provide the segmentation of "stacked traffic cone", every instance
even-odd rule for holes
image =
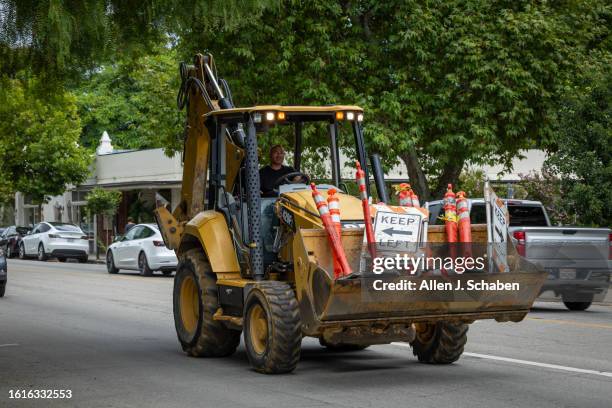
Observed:
[[[347,260],[342,244],[341,240],[333,223],[327,203],[321,193],[316,188],[315,184],[311,182],[312,195],[318,210],[325,229],[328,235],[329,240],[334,258],[336,258],[341,270],[341,276],[350,275],[352,272]]]
[[[361,167],[359,161],[356,161],[356,180],[359,187],[360,195],[362,201],[362,205],[364,216],[364,220],[366,235],[367,242],[370,253],[373,259],[376,256],[375,239],[371,216],[369,203],[366,186],[365,173]]]
[[[452,190],[452,184],[448,184],[447,191],[444,196],[444,209],[445,213],[443,218],[445,222],[445,229],[447,238],[447,242],[452,243],[457,242],[457,224],[456,203],[455,194]]]
[[[330,188],[328,191],[327,201],[330,215],[335,228],[337,234],[341,241],[342,231],[340,212],[340,208],[339,199],[336,194],[337,192],[334,188]],[[334,276],[336,279],[342,276],[342,268],[338,259],[335,253],[333,254],[334,272]]]
[[[398,185],[395,185],[396,193],[399,197],[399,205],[405,207],[412,207],[412,199],[411,194],[412,192],[410,184],[406,183],[402,183]]]
[[[461,191],[457,193],[457,198],[456,202],[458,222],[459,242],[462,242],[463,254],[466,257],[472,257],[471,241],[472,243],[470,215],[468,207],[468,203],[465,192]]]

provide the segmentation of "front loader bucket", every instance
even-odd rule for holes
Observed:
[[[332,255],[327,243],[326,231],[313,229],[299,231],[294,242],[294,255],[297,259],[296,277],[297,295],[300,303],[303,320],[312,332],[324,330],[328,326],[347,326],[376,323],[384,324],[442,320],[457,320],[469,322],[479,319],[495,319],[499,321],[521,321],[535,300],[547,274],[519,257],[512,244],[508,244],[508,271],[499,274],[494,266],[457,274],[452,271],[440,270],[415,274],[401,273],[376,275],[371,272],[372,260],[364,266],[363,251],[363,231],[359,229],[344,229],[342,238],[345,251],[353,270],[361,272],[337,280],[333,279]],[[474,243],[474,257],[481,255],[486,259],[487,246],[486,242]],[[473,236],[483,238],[484,226],[477,225],[473,227]],[[430,236],[436,241],[437,227],[430,227]],[[467,289],[475,284],[486,290],[456,290],[460,288]],[[430,254],[443,250],[431,244],[428,250]],[[300,250],[308,256],[308,261],[299,257]],[[490,284],[500,289],[488,290]]]

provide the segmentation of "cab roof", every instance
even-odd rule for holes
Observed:
[[[240,122],[244,122],[247,115],[260,115],[261,120],[259,122],[256,117],[254,122],[264,124],[269,121],[263,119],[268,114],[273,114],[275,119],[272,122],[280,123],[326,121],[331,121],[336,120],[337,112],[352,112],[355,119],[359,116],[363,117],[363,110],[360,106],[346,105],[312,106],[272,105],[261,105],[257,106],[227,109],[222,109],[208,112],[204,116],[204,120],[214,119],[224,123]],[[283,118],[277,121],[279,113],[283,113]]]

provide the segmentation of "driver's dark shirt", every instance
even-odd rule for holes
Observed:
[[[259,173],[260,179],[260,188],[264,196],[269,196],[274,194],[273,187],[274,189],[274,183],[281,177],[285,175],[295,171],[292,167],[282,165],[280,169],[276,170],[272,169],[269,164],[260,169]]]

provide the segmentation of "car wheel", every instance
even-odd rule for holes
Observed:
[[[111,250],[107,251],[106,260],[107,272],[110,274],[117,274],[120,270],[115,266],[114,262],[114,258]]]
[[[19,247],[19,259],[24,259],[26,258],[24,245],[22,242]]]
[[[9,244],[7,244],[5,249],[5,253],[7,258],[12,258],[13,255],[12,250],[12,246]]]
[[[45,252],[44,247],[42,243],[40,243],[38,247],[38,254],[37,259],[40,261],[46,261],[47,259],[47,255]]]
[[[138,264],[139,271],[141,276],[152,276],[152,271],[149,266],[144,252],[139,253]]]
[[[57,258],[59,262],[66,262],[66,258],[64,257],[59,257]]]
[[[0,297],[3,297],[5,293],[6,286],[6,282],[2,282],[1,284],[0,282]]]

